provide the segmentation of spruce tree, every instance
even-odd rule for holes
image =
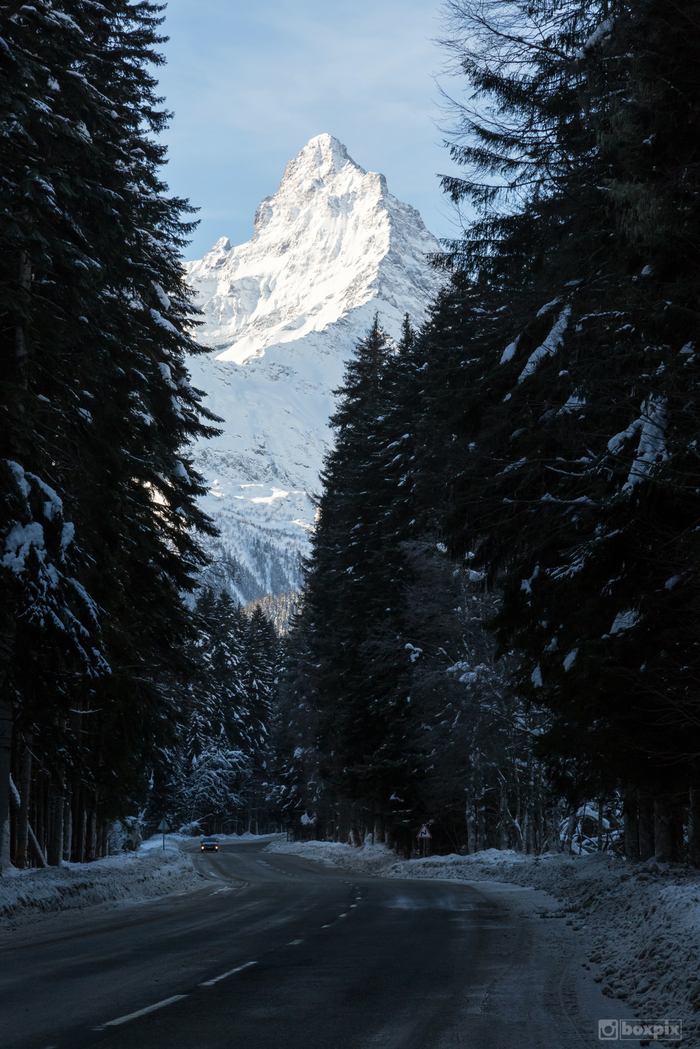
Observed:
[[[307,805],[320,819],[335,822],[334,832],[343,835],[377,819],[400,823],[410,807],[407,771],[410,760],[405,743],[406,694],[402,678],[409,663],[401,636],[401,592],[403,585],[403,557],[398,543],[386,541],[395,528],[388,512],[397,480],[389,464],[397,458],[389,419],[395,383],[389,377],[398,355],[376,321],[347,366],[333,423],[337,442],[325,461],[318,525],[314,535],[301,616],[308,653],[296,674],[295,691],[298,698],[298,716],[317,732],[319,774],[329,795],[326,802],[316,775]],[[309,745],[300,747],[300,772],[309,773]]]
[[[502,320],[474,344],[474,359],[464,375],[465,399],[461,436],[465,453],[451,526],[454,552],[470,551],[505,591],[497,624],[502,647],[520,652],[519,685],[526,694],[550,707],[555,719],[541,749],[573,797],[621,788],[657,796],[660,826],[669,825],[669,811],[696,780],[694,649],[690,593],[681,582],[693,580],[694,460],[694,353],[697,319],[693,274],[697,268],[693,180],[696,118],[693,13],[649,2],[632,10],[613,3],[606,11],[529,7],[527,13],[565,27],[539,45],[521,43],[530,60],[503,75],[471,41],[463,70],[518,130],[515,138],[476,119],[465,129],[480,142],[455,157],[484,170],[481,149],[490,137],[489,170],[506,179],[531,167],[534,190],[521,192],[524,205],[495,220],[479,220],[456,250],[455,261],[473,273]],[[544,152],[530,148],[525,126],[550,129]],[[474,179],[445,185],[456,196],[474,191]],[[659,854],[678,855],[666,842],[659,843]],[[543,96],[529,90],[538,83],[549,84]],[[539,296],[538,310],[522,308]]]
[[[9,147],[0,185],[0,263],[3,269],[3,517],[0,523],[3,546],[2,700],[13,716],[16,749],[32,734],[34,749],[45,746],[58,808],[67,804],[75,825],[92,827],[142,792],[144,762],[167,739],[171,717],[165,680],[177,666],[191,620],[181,594],[191,589],[204,558],[194,531],[212,529],[195,502],[203,487],[186,454],[187,442],[209,431],[198,395],[188,384],[184,358],[197,349],[188,332],[193,314],[178,259],[191,225],[181,217],[188,203],[168,197],[159,173],[165,151],[155,138],[166,122],[148,65],[163,62],[156,50],[161,7],[118,0],[97,6],[78,0],[40,2],[32,6],[3,5],[3,84],[0,90],[0,116]],[[0,768],[0,814],[6,810],[6,777]],[[86,849],[81,830],[73,844],[82,859]],[[91,830],[88,854],[94,854],[98,833]]]

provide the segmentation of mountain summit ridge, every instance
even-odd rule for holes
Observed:
[[[234,591],[243,601],[299,586],[298,554],[306,550],[315,510],[311,495],[320,488],[319,475],[324,454],[332,438],[328,422],[335,405],[332,391],[341,384],[345,362],[371,325],[375,311],[388,334],[397,339],[406,312],[417,327],[426,319],[425,308],[442,283],[425,256],[440,249],[415,209],[392,196],[383,175],[359,167],[339,140],[325,133],[311,139],[287,165],[276,194],[263,199],[256,212],[253,239],[235,248],[225,236],[200,260],[187,264],[187,274],[204,319],[195,338],[213,352],[190,360],[193,384],[209,393],[208,406],[225,419],[223,435],[195,447],[195,462],[213,487],[205,505],[223,532],[212,548],[216,557],[232,556],[240,566]]]

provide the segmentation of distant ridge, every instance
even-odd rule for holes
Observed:
[[[254,610],[259,607],[267,618],[273,625],[278,635],[283,635],[289,632],[291,619],[298,607],[301,599],[301,593],[294,591],[287,591],[278,595],[266,595],[248,602],[243,609],[247,616],[251,616]]]

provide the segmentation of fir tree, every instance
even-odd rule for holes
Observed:
[[[193,533],[212,529],[195,500],[204,489],[184,450],[191,439],[209,432],[198,394],[188,384],[184,357],[197,349],[188,333],[193,314],[178,259],[191,225],[182,219],[188,203],[168,197],[159,173],[165,153],[154,137],[167,122],[148,65],[163,61],[156,51],[161,8],[151,3],[94,5],[77,0],[40,3],[17,10],[6,4],[0,113],[9,148],[0,186],[0,264],[3,268],[3,517],[0,523],[3,546],[2,696],[5,710],[12,709],[16,750],[32,735],[34,750],[44,747],[57,809],[78,827],[95,827],[145,790],[142,771],[150,755],[167,740],[172,719],[165,680],[177,667],[191,621],[181,594],[192,589],[204,556]],[[79,830],[73,844],[79,859],[96,853],[99,832]],[[6,777],[0,768],[0,813],[6,811]]]
[[[694,206],[685,194],[694,160],[695,83],[687,40],[695,40],[690,10],[681,20],[662,4],[650,3],[632,11],[615,4],[588,25],[591,10],[528,8],[530,16],[562,19],[546,46],[523,44],[530,61],[514,66],[516,82],[470,49],[463,69],[519,130],[514,138],[472,120],[468,132],[493,142],[488,169],[508,177],[551,156],[565,159],[523,195],[525,205],[487,227],[476,223],[455,258],[480,276],[488,301],[520,283],[518,315],[503,301],[500,324],[474,342],[474,359],[464,375],[465,401],[461,435],[465,452],[451,529],[454,550],[476,550],[476,561],[506,588],[497,622],[502,646],[521,653],[520,688],[555,714],[542,750],[571,797],[621,788],[657,797],[658,855],[679,855],[668,828],[677,818],[671,811],[695,781],[695,643],[683,628],[693,618],[682,582],[695,572],[688,539],[694,518],[693,371],[696,316],[692,283]],[[531,151],[520,120],[552,131],[545,152]],[[540,98],[530,88],[541,76],[560,87]],[[479,166],[479,148],[471,146],[459,157]],[[470,181],[446,187],[457,195],[474,190]],[[541,296],[538,314],[522,309],[533,296]],[[509,245],[522,247],[522,262]]]

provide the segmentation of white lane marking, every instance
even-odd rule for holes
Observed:
[[[357,904],[352,904],[351,906],[350,904],[350,909],[353,909],[357,907]]]
[[[346,912],[339,915],[339,918],[343,918],[347,916],[348,916],[348,912]]]
[[[203,982],[198,986],[205,987],[209,987],[230,976],[257,964],[257,961],[250,961],[228,971],[208,981]]]
[[[322,924],[321,928],[329,928],[330,926],[330,922],[329,924],[323,925]]]
[[[174,1002],[188,997],[184,995],[176,995],[144,1008],[108,1022],[93,1030],[100,1030],[110,1026],[117,1026],[162,1008]]]
[[[298,945],[304,943],[303,939],[297,939],[295,940],[291,941],[287,944],[289,945]]]

